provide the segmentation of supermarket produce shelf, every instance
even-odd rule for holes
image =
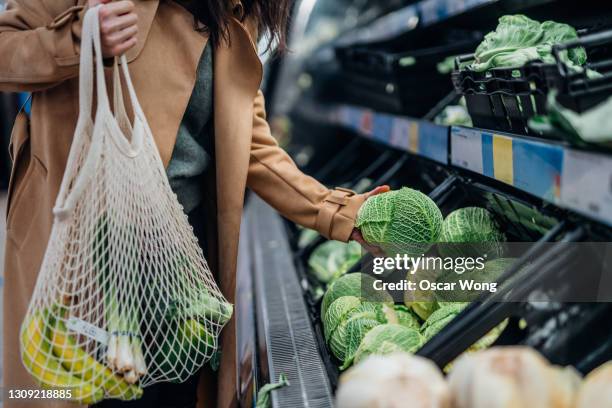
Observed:
[[[376,112],[370,109],[348,105],[326,105],[304,104],[299,108],[299,114],[312,120],[346,128],[365,138],[411,153],[460,170],[466,170],[506,184],[560,207],[570,210],[612,227],[612,156],[593,151],[579,150],[557,141],[482,129],[457,127],[448,128],[429,121]],[[601,180],[597,184],[591,180]]]
[[[612,226],[612,157],[600,153],[573,149],[564,144],[521,136],[485,130],[460,127],[453,127],[451,131],[450,146],[450,164],[458,168],[465,169],[502,182],[559,206],[576,212],[603,223]],[[598,179],[602,182],[592,182]]]
[[[276,382],[281,374],[286,375],[291,385],[272,392],[272,404],[273,408],[305,406],[315,408],[327,408],[333,406],[333,400],[331,388],[318,348],[289,246],[286,230],[280,215],[258,197],[251,195],[246,207],[243,224],[249,244],[247,248],[242,245],[240,257],[244,258],[248,250],[254,284],[253,289],[257,312],[257,325],[260,360],[267,369],[269,378],[262,378],[261,382]]]
[[[346,105],[327,105],[303,104],[299,109],[298,114],[310,120],[343,127],[355,132],[361,136],[403,151],[427,158],[444,165],[448,165],[449,145],[449,127],[437,125],[429,121],[420,120],[391,114],[376,112],[370,109]]]

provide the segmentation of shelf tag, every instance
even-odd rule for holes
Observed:
[[[483,158],[482,135],[480,131],[459,127],[453,127],[451,131],[451,161],[452,165],[483,174]]]
[[[415,121],[410,122],[409,132],[408,134],[409,138],[408,151],[414,154],[419,154],[419,124]]]
[[[566,149],[564,156],[561,183],[561,204],[567,207],[612,225],[612,158],[598,154]]]
[[[361,116],[359,124],[359,129],[364,135],[369,136],[373,136],[373,112],[364,108],[361,112]]]
[[[512,138],[499,135],[493,135],[493,162],[494,178],[507,184],[512,185],[514,180],[513,173],[513,143]]]
[[[402,150],[408,150],[409,143],[408,142],[408,138],[410,126],[410,121],[406,119],[396,117],[393,121],[391,130],[391,134],[390,143],[392,146]]]

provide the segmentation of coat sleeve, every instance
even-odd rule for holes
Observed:
[[[253,135],[247,184],[246,185],[287,218],[307,228],[315,229],[328,238],[347,242],[354,228],[356,215],[366,197],[346,189],[330,190],[311,177],[302,173],[284,150],[280,148],[272,135],[266,119],[263,96],[260,90],[254,102]]]
[[[49,88],[67,79],[78,75],[79,47],[82,21],[85,11],[84,0],[8,0],[6,11],[0,13],[0,91],[37,91]]]

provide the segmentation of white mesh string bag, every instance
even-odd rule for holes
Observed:
[[[160,156],[132,85],[125,56],[120,57],[121,68],[134,112],[133,125],[128,119],[123,102],[119,65],[115,60],[113,90],[115,114],[111,112],[106,88],[99,33],[98,7],[86,12],[83,25],[80,73],[80,113],[64,176],[54,210],[54,221],[48,245],[30,304],[20,332],[21,354],[24,365],[42,387],[53,389],[56,397],[90,404],[105,398],[136,399],[142,396],[143,388],[157,382],[182,382],[195,373],[216,354],[219,332],[232,315],[232,305],[225,300],[215,282],[188,220],[170,187]],[[97,103],[95,121],[91,119],[95,60]]]

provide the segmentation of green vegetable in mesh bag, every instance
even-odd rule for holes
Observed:
[[[421,328],[421,333],[426,341],[428,341],[438,333],[464,309],[469,304],[462,302],[451,303],[443,303],[440,308],[430,315]]]
[[[396,320],[393,310],[380,303],[363,302],[352,296],[344,296],[335,300],[330,306],[328,312],[324,317],[324,329],[327,342],[334,356],[343,362],[342,369],[349,366],[358,347],[366,333],[374,327],[386,323],[390,320]]]
[[[578,38],[576,30],[569,25],[550,21],[542,23],[531,19],[523,15],[507,15],[501,17],[496,30],[487,34],[475,51],[475,60],[471,68],[475,71],[480,72],[495,68],[518,68],[533,60],[540,60],[547,63],[555,62],[552,52],[552,47],[556,44],[567,42]],[[587,58],[584,48],[578,47],[561,53],[561,59],[570,69],[581,70]]]
[[[390,305],[393,305],[393,299],[388,292],[375,290],[373,286],[375,279],[368,275],[360,273],[351,273],[342,276],[333,282],[328,288],[323,298],[321,308],[321,315],[323,319],[328,308],[337,298],[344,296],[354,296],[363,300],[375,302],[383,302]]]
[[[352,266],[358,262],[361,257],[361,248],[360,244],[354,241],[347,243],[336,241],[327,241],[316,248],[313,252],[308,261],[309,267],[319,281],[323,283],[329,283],[340,276],[345,274]]]
[[[358,363],[369,355],[382,355],[391,354],[397,352],[406,352],[413,353],[417,351],[423,343],[423,339],[417,330],[396,324],[385,324],[374,327],[366,334],[355,354],[354,362]]]
[[[356,227],[359,228],[365,240],[369,243],[381,246],[389,254],[401,253],[416,256],[423,254],[436,242],[440,234],[443,218],[438,206],[427,196],[419,191],[404,187],[400,190],[392,191],[370,197],[361,207],[357,216]]]
[[[397,317],[398,323],[399,324],[408,328],[419,330],[421,326],[418,315],[409,308],[403,305],[394,305],[395,313]]]
[[[447,216],[442,226],[442,231],[440,235],[440,243],[438,247],[439,254],[443,257],[486,257],[492,259],[503,255],[505,237],[503,233],[499,230],[492,216],[487,210],[477,207],[468,207],[456,210]]]

